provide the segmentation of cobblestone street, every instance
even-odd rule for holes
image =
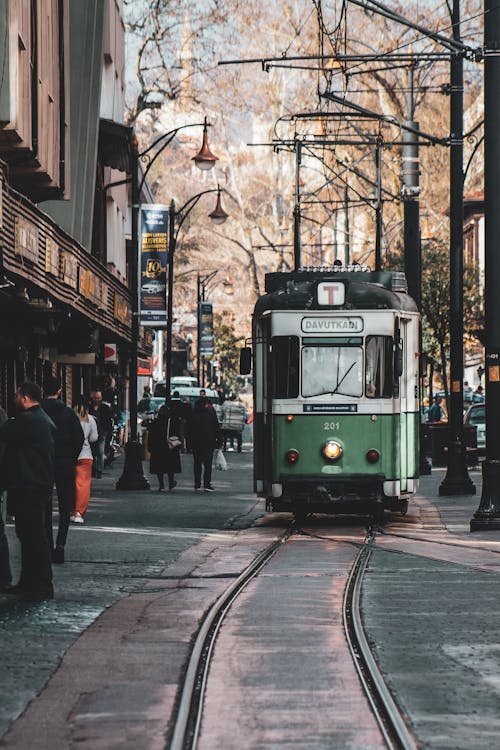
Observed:
[[[3,660],[0,712],[0,735],[4,734],[10,724],[42,688],[57,667],[66,651],[95,619],[117,601],[145,590],[154,591],[155,581],[161,581],[166,568],[184,551],[195,545],[209,533],[222,529],[235,529],[249,525],[260,512],[260,505],[251,491],[251,453],[228,455],[229,471],[216,473],[213,481],[218,491],[213,494],[195,493],[192,488],[192,459],[190,455],[182,456],[183,472],[174,493],[156,491],[156,477],[150,477],[152,489],[148,492],[117,492],[114,487],[123,465],[119,458],[100,480],[93,480],[92,498],[84,525],[72,525],[68,539],[65,565],[54,565],[55,600],[40,604],[25,604],[5,596],[0,598],[0,636],[2,644]],[[12,523],[7,528],[14,577],[16,581],[19,563],[17,541]]]

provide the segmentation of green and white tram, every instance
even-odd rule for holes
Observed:
[[[301,517],[309,513],[371,513],[380,519],[385,508],[406,512],[409,498],[418,488],[419,399],[418,376],[419,315],[415,303],[407,293],[405,274],[396,272],[349,269],[305,269],[288,273],[273,273],[266,276],[266,293],[256,303],[253,322],[254,430],[254,490],[267,500],[267,510],[290,511]]]

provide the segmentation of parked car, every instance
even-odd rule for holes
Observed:
[[[469,425],[476,425],[477,447],[480,455],[484,455],[486,446],[485,415],[485,403],[477,403],[470,406],[465,415],[464,424]]]

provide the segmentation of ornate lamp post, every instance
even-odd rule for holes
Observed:
[[[203,122],[184,125],[162,134],[145,150],[139,154],[137,139],[131,128],[130,135],[130,178],[117,182],[112,185],[131,183],[132,203],[131,226],[131,244],[132,250],[130,260],[132,307],[129,402],[130,426],[130,435],[125,450],[125,460],[123,472],[115,487],[120,490],[149,490],[149,483],[143,472],[142,465],[142,444],[138,441],[137,428],[137,354],[139,339],[138,261],[139,256],[138,237],[138,217],[141,191],[150,169],[159,156],[171,142],[180,130],[195,127],[203,126],[203,141],[199,152],[192,159],[201,170],[212,169],[217,159],[212,153],[208,145],[208,121],[205,117]],[[139,182],[139,160],[146,161],[147,165]],[[168,304],[170,309],[167,325],[171,329],[171,297],[169,292]],[[169,271],[169,288],[171,275]],[[170,374],[170,363],[167,370]],[[157,149],[152,156],[153,149]]]
[[[173,299],[174,271],[174,260],[178,234],[186,218],[196,205],[202,196],[213,192],[217,192],[216,208],[208,216],[216,224],[223,224],[229,216],[222,207],[221,200],[221,189],[219,185],[217,188],[208,189],[197,194],[189,199],[181,208],[176,210],[175,203],[172,198],[169,209],[169,234],[167,312],[166,343],[166,404],[170,402],[171,395],[172,345]]]

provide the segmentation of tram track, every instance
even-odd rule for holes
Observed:
[[[387,747],[391,750],[416,750],[418,744],[406,726],[401,712],[388,688],[372,652],[364,630],[361,613],[361,594],[364,575],[372,553],[376,530],[371,527],[351,569],[345,589],[343,608],[343,623],[350,651],[360,680]]]
[[[184,680],[171,741],[169,746],[170,750],[194,750],[197,744],[202,715],[203,701],[211,655],[214,647],[216,638],[224,618],[232,603],[250,582],[257,576],[260,571],[290,537],[296,528],[295,524],[291,524],[278,539],[259,554],[222,594],[211,607],[204,618],[193,645]]]
[[[359,550],[348,576],[344,592],[342,612],[344,629],[350,653],[362,687],[388,750],[416,750],[417,744],[406,725],[404,719],[387,686],[371,650],[363,628],[361,613],[361,594],[363,579],[372,552],[376,529],[370,527],[363,543],[357,544],[352,540],[335,540],[353,546],[358,546]],[[195,639],[186,671],[177,710],[176,718],[168,750],[195,750],[199,738],[205,692],[210,662],[216,639],[226,614],[237,597],[262,570],[294,532],[304,533],[293,523],[284,532],[279,539],[262,551],[222,594],[207,612]],[[330,539],[321,537],[325,542]]]

